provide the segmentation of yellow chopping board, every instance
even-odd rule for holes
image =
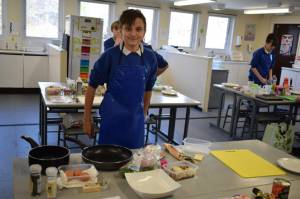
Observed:
[[[276,166],[257,155],[251,151],[246,149],[240,149],[238,150],[214,150],[210,152],[210,153],[239,175],[245,178],[249,178],[267,176],[285,175],[286,173],[282,170]]]

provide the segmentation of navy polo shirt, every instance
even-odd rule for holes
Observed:
[[[110,38],[104,41],[104,51],[105,51],[114,46],[115,42],[113,38],[113,37]]]
[[[254,74],[251,69],[255,67],[263,78],[268,79],[269,71],[274,67],[275,61],[274,51],[270,52],[272,53],[267,53],[264,48],[263,46],[262,48],[261,48],[257,50],[253,53],[253,57],[250,64],[251,66],[250,70],[249,71],[249,77],[248,75],[249,81],[254,81],[254,83],[261,85],[262,85],[262,83]]]
[[[149,49],[153,51],[156,57],[158,65],[158,68],[164,68],[168,66],[168,62],[159,54],[155,51],[153,49],[151,45],[144,43],[143,44],[144,47]]]
[[[146,74],[145,87],[145,91],[151,91],[156,81],[157,61],[153,51],[146,48],[143,48],[142,56],[132,52],[127,55],[121,52],[120,45],[117,46],[110,48],[102,54],[100,58],[96,62],[93,69],[91,71],[89,81],[89,85],[94,88],[98,88],[98,85],[102,85],[105,83],[109,84],[110,78],[111,80],[112,75],[117,68],[118,65],[130,65],[132,66],[145,64]]]

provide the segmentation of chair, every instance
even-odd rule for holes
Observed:
[[[254,120],[254,129],[253,134],[249,135],[253,138],[256,139],[258,138],[258,124],[261,124],[265,126],[270,123],[275,123],[279,122],[286,121],[289,119],[286,115],[280,114],[275,113],[277,112],[258,112]],[[241,136],[243,140],[243,138],[247,128],[249,134],[250,130],[250,126],[251,120],[250,116],[247,116],[245,122]]]
[[[63,143],[64,147],[73,148],[78,148],[76,147],[69,147],[67,146],[66,137],[72,137],[76,139],[81,135],[85,135],[82,128],[82,124],[79,126],[72,127],[68,127],[63,123],[65,122],[61,122],[59,125],[57,139],[57,144],[59,147],[61,140]],[[97,133],[99,130],[99,125],[101,121],[101,118],[96,116],[93,117],[94,130],[95,134],[93,140],[93,145],[97,144],[96,143],[97,137]],[[77,114],[83,118],[83,114],[81,113],[75,113]],[[63,133],[63,136],[60,135]]]
[[[146,134],[145,145],[149,144],[148,143],[149,136],[149,132],[153,133],[155,136],[155,144],[157,144],[158,138],[158,130],[159,130],[158,128],[159,116],[152,114],[150,114],[148,118],[147,118],[145,122],[146,128]],[[150,129],[150,126],[152,126],[152,129]]]
[[[241,106],[240,110],[238,114],[238,122],[245,122],[243,121],[239,121],[240,118],[246,118],[250,111],[250,109],[248,105],[247,101],[241,101]],[[226,123],[230,123],[230,121],[226,121],[233,116],[229,115],[229,111],[232,110],[233,106],[233,104],[229,104],[227,107],[225,115],[223,124],[223,128],[225,128]],[[236,127],[239,128],[241,127]]]

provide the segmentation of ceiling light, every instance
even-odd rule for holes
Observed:
[[[225,8],[225,4],[219,3],[215,3],[217,4],[211,4],[210,6],[212,10],[224,10]]]
[[[267,14],[282,13],[289,13],[291,12],[290,8],[267,8],[265,9],[254,9],[244,10],[244,14]]]
[[[189,5],[200,4],[209,3],[216,2],[216,0],[182,0],[178,1],[175,1],[174,4],[176,6],[184,6]]]

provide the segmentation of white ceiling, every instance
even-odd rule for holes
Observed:
[[[217,3],[225,4],[225,9],[243,10],[246,9],[262,8],[273,7],[279,7],[277,6],[285,7],[292,6],[296,7],[300,7],[300,0],[217,0]],[[172,0],[173,2],[177,0]],[[212,3],[212,4],[216,4],[216,3]]]

